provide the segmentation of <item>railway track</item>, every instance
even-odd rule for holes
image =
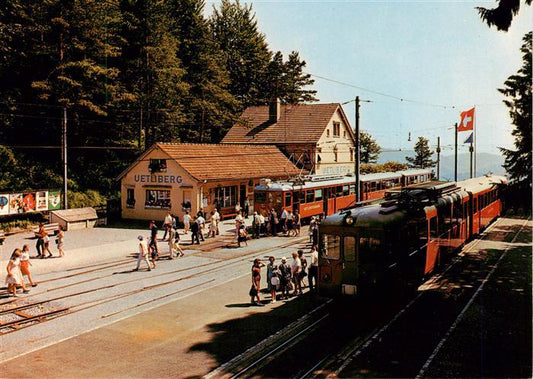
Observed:
[[[250,257],[255,256],[259,253],[267,254],[279,249],[284,249],[301,243],[306,239],[302,237],[268,249],[260,249],[249,251],[244,255],[233,259],[229,262],[216,260],[197,265],[150,275],[151,281],[166,277],[193,271],[188,275],[178,277],[127,291],[122,291],[117,294],[105,294],[106,291],[138,282],[139,278],[114,283],[58,296],[48,299],[9,308],[9,304],[15,304],[13,300],[1,303],[0,304],[5,309],[0,309],[0,335],[9,333],[58,317],[68,315],[145,292],[157,290],[163,287],[170,286],[180,282],[226,271],[239,266],[246,262],[250,261]],[[216,280],[213,278],[162,294],[158,294],[145,301],[102,315],[101,318],[108,318],[117,314],[147,305],[178,294],[212,283]],[[29,298],[68,288],[98,280],[103,280],[116,274],[116,272],[107,274],[65,285],[53,287],[41,292],[33,293],[23,298],[25,301]],[[92,300],[73,302],[66,307],[53,305],[68,299],[82,299],[83,295],[93,294],[101,291],[105,295],[101,298]],[[26,317],[23,310],[32,309],[39,306],[51,308],[50,311]],[[116,265],[104,265],[105,269],[116,268]],[[2,316],[9,321],[2,322]],[[132,264],[129,259],[127,264]]]

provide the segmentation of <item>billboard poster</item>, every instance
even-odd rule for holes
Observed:
[[[24,208],[23,195],[21,194],[10,194],[9,197],[9,213],[11,214],[18,213],[22,213],[24,212]]]
[[[59,210],[61,207],[61,191],[59,190],[52,190],[48,192],[48,210]]]
[[[28,194],[24,194],[23,198],[24,208],[24,212],[31,212],[35,211],[36,207],[36,203],[35,194],[33,193],[26,193]]]
[[[7,194],[0,194],[0,215],[5,215],[9,214],[9,195]]]
[[[39,211],[47,211],[48,209],[48,192],[46,191],[40,191],[36,192],[36,210]]]

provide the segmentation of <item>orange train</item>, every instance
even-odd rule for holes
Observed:
[[[354,176],[325,176],[316,175],[306,177],[298,181],[279,181],[273,182],[265,181],[254,188],[254,210],[264,213],[275,208],[279,215],[283,209],[299,212],[301,218],[305,219],[314,216],[329,216],[344,208],[355,204],[355,181]],[[399,188],[417,183],[430,181],[433,177],[433,171],[425,169],[413,169],[395,172],[364,174],[360,176],[360,187],[361,201],[368,201],[382,198],[387,190]]]
[[[502,211],[502,192],[508,183],[504,177],[490,175],[458,182],[434,182],[419,184],[388,193],[380,204],[364,205],[347,209],[325,219],[319,226],[319,269],[318,288],[320,293],[327,295],[357,295],[391,279],[399,279],[405,283],[418,284],[432,273],[440,263],[499,216]]]

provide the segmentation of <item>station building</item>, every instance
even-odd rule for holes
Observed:
[[[195,215],[200,208],[209,213],[216,207],[224,218],[235,215],[235,205],[240,204],[243,208],[247,199],[252,210],[254,186],[258,184],[262,178],[285,179],[301,174],[302,170],[297,167],[274,145],[239,145],[172,143],[155,143],[125,170],[117,177],[121,182],[121,198],[122,218],[163,220],[168,211],[182,220],[186,210]]]
[[[313,174],[334,175],[345,175],[355,172],[355,136],[341,105],[337,103],[309,104],[281,104],[277,99],[268,105],[260,106],[250,106],[245,110],[236,124],[231,128],[223,139],[222,143],[236,144],[275,145],[299,167],[303,168]]]

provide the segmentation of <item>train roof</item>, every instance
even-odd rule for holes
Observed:
[[[320,226],[322,228],[343,226],[359,228],[369,228],[380,229],[389,225],[401,223],[405,220],[406,211],[396,207],[393,212],[382,212],[382,208],[380,204],[373,204],[360,207],[350,208],[330,216],[321,221]],[[352,225],[347,226],[344,221],[349,215],[354,220]]]
[[[487,175],[480,177],[465,180],[457,182],[457,186],[469,192],[479,192],[484,190],[489,189],[496,185],[508,184],[507,178],[497,175],[487,174]]]
[[[255,187],[255,190],[284,191],[290,191],[295,189],[324,187],[336,185],[351,184],[355,184],[355,176],[351,175],[342,176],[320,175],[313,175],[302,178],[300,182],[294,181],[295,182],[285,181],[265,182],[260,184]],[[432,170],[420,169],[413,169],[395,172],[373,173],[367,174],[363,174],[359,177],[361,182],[366,182],[380,180],[400,179],[403,176],[423,175],[432,173]]]

